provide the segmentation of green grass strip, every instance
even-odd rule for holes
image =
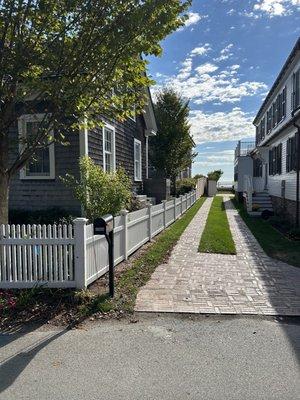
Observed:
[[[235,246],[230,229],[223,201],[223,197],[217,195],[213,200],[211,208],[209,212],[206,224],[200,242],[199,248],[199,252],[211,253],[224,254],[236,254]]]
[[[270,223],[260,218],[255,218],[248,215],[243,205],[234,199],[233,202],[240,215],[263,249],[269,256],[300,268],[300,243],[296,241],[291,241],[281,233],[272,227]]]
[[[206,198],[200,198],[185,214],[157,237],[144,254],[133,262],[131,268],[123,273],[116,286],[116,297],[112,300],[100,296],[94,300],[88,314],[99,311],[106,312],[112,310],[121,310],[126,313],[133,313],[136,297],[139,289],[147,283],[157,266],[166,261],[171,251],[184,231],[192,220],[203,204]]]

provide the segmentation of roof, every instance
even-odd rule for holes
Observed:
[[[254,125],[258,120],[262,113],[266,105],[272,96],[274,92],[280,83],[284,75],[295,58],[297,51],[300,51],[300,37],[299,37],[295,45],[287,59],[278,76],[268,94],[258,112],[253,122]]]

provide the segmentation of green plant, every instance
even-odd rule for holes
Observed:
[[[87,156],[81,158],[79,163],[81,179],[79,182],[74,176],[68,174],[64,177],[61,178],[64,183],[73,189],[75,197],[79,200],[83,207],[86,215],[91,220],[92,220],[108,213],[115,215],[122,209],[127,207],[131,197],[131,182],[129,178],[126,174],[124,168],[118,168],[116,172],[108,173],[94,163],[92,159]]]
[[[300,239],[300,228],[292,228],[288,233],[290,238],[293,240],[297,240],[298,242]]]
[[[194,178],[184,178],[186,179],[178,180],[176,183],[176,194],[177,196],[185,194],[189,192],[194,189],[195,189],[196,185],[196,182]]]
[[[208,179],[210,180],[219,181],[220,177],[223,175],[223,171],[221,170],[216,170],[209,172],[207,175]]]
[[[151,163],[158,171],[171,180],[171,193],[175,195],[176,189],[176,179],[181,171],[191,166],[192,161],[197,154],[194,152],[195,144],[191,135],[189,117],[189,102],[179,94],[171,88],[165,88],[157,95],[157,101],[155,105],[155,113],[158,127],[158,131],[156,135],[150,138],[150,155]]]

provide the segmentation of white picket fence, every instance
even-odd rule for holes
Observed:
[[[74,220],[74,225],[0,225],[0,288],[28,288],[38,285],[44,285],[48,287],[75,288],[85,288],[108,271],[108,249],[105,237],[93,234],[93,224],[88,224],[86,218],[78,218]],[[115,265],[126,259],[139,248],[171,224],[196,202],[197,196],[195,190],[188,194],[157,205],[148,207],[131,213],[124,211],[114,219],[114,261]]]

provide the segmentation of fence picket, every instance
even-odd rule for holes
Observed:
[[[83,218],[77,218],[73,224],[53,225],[0,225],[0,288],[15,288],[32,287],[40,281],[52,287],[71,287],[84,288],[107,271],[107,246],[104,238],[93,235],[93,225],[86,225],[87,220]],[[147,210],[129,213],[125,210],[121,212],[121,217],[116,218],[117,223],[115,227],[115,266],[119,263],[171,223],[189,208],[199,197],[195,191],[177,199],[155,206],[149,206]]]

